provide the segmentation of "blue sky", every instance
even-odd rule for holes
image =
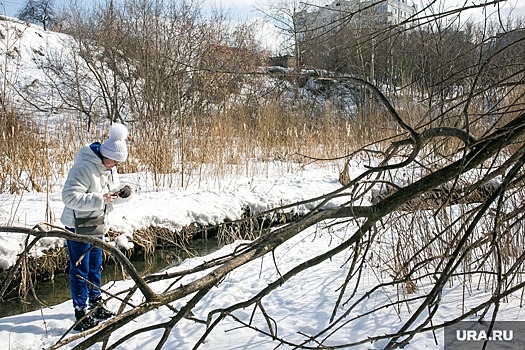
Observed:
[[[254,11],[256,6],[264,6],[273,0],[205,0],[205,8],[219,7],[223,9],[228,9],[235,18],[241,21],[254,17],[260,16],[261,15]],[[17,12],[22,6],[25,0],[0,0],[0,13],[12,17],[14,17]],[[516,15],[525,16],[525,0],[508,0],[511,5],[514,9],[513,14]],[[445,8],[460,6],[464,4],[465,0],[438,0],[439,3],[441,1]],[[419,7],[423,3],[428,3],[429,0],[413,0]],[[55,3],[58,5],[67,1],[68,0],[55,0]],[[469,4],[473,2],[478,3],[484,0],[471,0],[467,3]],[[493,11],[496,8],[492,6],[488,9]],[[326,3],[330,3],[333,0],[326,0]],[[100,2],[104,0],[96,0]],[[308,1],[311,3],[315,1]]]
[[[212,6],[230,10],[233,15],[238,17],[241,21],[254,16],[254,6],[268,2],[265,0],[261,1],[253,0],[205,0],[206,6],[211,8]],[[12,17],[14,17],[26,0],[0,0],[0,13]],[[55,0],[56,5],[67,2],[67,0]],[[102,1],[104,0],[97,0]]]
[[[13,17],[16,13],[23,3],[25,1],[17,0],[0,0],[0,9],[1,13],[11,17]]]

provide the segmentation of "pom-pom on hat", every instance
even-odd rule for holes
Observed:
[[[126,140],[128,134],[128,130],[124,125],[115,123],[111,127],[109,134],[109,138],[101,145],[100,150],[101,154],[105,157],[111,159],[120,163],[125,162],[127,158],[128,152]]]

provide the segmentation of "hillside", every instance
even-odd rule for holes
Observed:
[[[101,97],[104,93],[100,85],[102,83],[79,54],[78,43],[69,35],[48,31],[44,31],[42,27],[30,24],[11,17],[0,16],[0,46],[4,48],[0,53],[2,77],[0,77],[6,102],[12,107],[35,116],[42,116],[44,120],[60,116],[75,116],[80,112],[85,112],[79,104],[79,92],[83,97],[83,101],[88,101],[90,109],[94,112],[105,110]],[[318,103],[324,106],[327,102],[353,113],[355,106],[355,89],[347,84],[327,81],[315,83],[313,79],[304,80],[300,85],[290,85],[287,79],[267,77],[259,93],[262,96],[267,95],[269,91],[276,90],[292,99],[299,97],[305,99],[305,105]],[[258,70],[269,71],[274,75],[279,72],[284,76],[294,70],[280,67],[258,67]],[[277,36],[265,27],[262,31],[267,35]],[[124,108],[124,114],[129,113],[129,106]],[[105,74],[112,75],[111,71],[106,69]],[[244,90],[249,91],[254,89],[247,86]],[[254,22],[254,26],[262,26]]]
[[[3,94],[7,103],[14,108],[19,108],[28,113],[39,113],[49,116],[54,114],[64,105],[59,97],[64,92],[59,92],[59,88],[63,88],[67,82],[60,80],[59,68],[66,71],[67,67],[61,67],[60,63],[66,62],[72,59],[74,43],[69,36],[49,31],[44,31],[41,27],[7,17],[0,16],[1,47],[3,48],[0,53],[1,63]]]

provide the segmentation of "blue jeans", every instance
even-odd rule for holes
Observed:
[[[70,277],[70,290],[74,308],[79,310],[86,308],[88,299],[93,301],[99,298],[101,294],[100,290],[94,287],[76,276],[80,276],[87,280],[97,287],[100,287],[101,281],[102,250],[87,243],[78,242],[67,240],[67,245],[70,262],[70,267],[69,271]],[[70,232],[75,232],[73,228],[66,227]]]

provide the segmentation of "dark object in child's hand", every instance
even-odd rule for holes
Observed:
[[[132,191],[130,187],[126,185],[117,192],[116,195],[121,198],[127,198],[132,195]]]

